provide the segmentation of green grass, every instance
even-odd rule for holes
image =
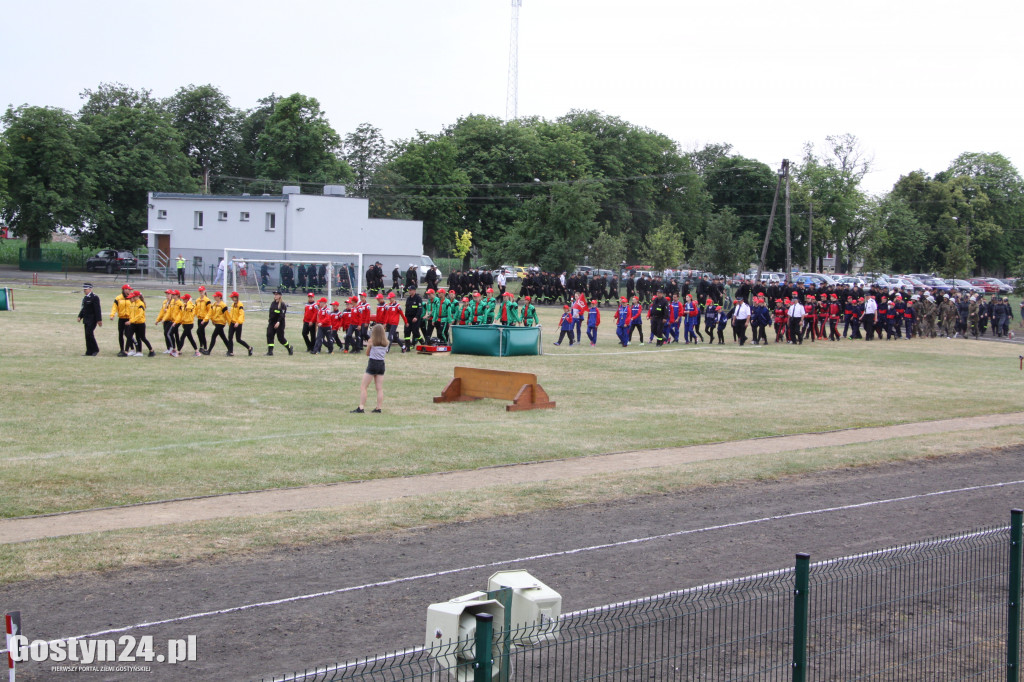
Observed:
[[[1016,349],[1000,344],[942,340],[751,347],[724,346],[618,349],[609,319],[605,321],[598,347],[551,348],[556,312],[544,310],[545,356],[510,358],[389,355],[384,415],[352,415],[365,357],[286,355],[265,358],[263,313],[250,312],[245,335],[259,357],[116,358],[116,328],[111,324],[98,330],[103,356],[82,359],[81,327],[74,322],[81,293],[54,285],[17,291],[17,312],[0,314],[0,381],[4,387],[5,407],[0,416],[0,473],[5,481],[0,516],[9,517],[218,493],[408,475],[590,454],[1020,410]],[[533,372],[558,405],[556,409],[506,414],[500,401],[433,405],[457,364]],[[150,338],[159,349],[160,332],[153,324],[160,297],[150,290]],[[298,320],[287,328],[291,342],[302,345]],[[100,290],[106,310],[113,290]]]
[[[1014,426],[934,435],[685,464],[635,472],[593,475],[577,479],[515,485],[487,486],[483,479],[480,488],[469,492],[434,493],[336,509],[283,513],[53,538],[7,545],[0,555],[0,584],[91,571],[109,570],[159,562],[227,559],[272,548],[330,542],[367,533],[386,533],[424,526],[484,518],[505,517],[532,511],[570,507],[598,500],[618,500],[653,494],[672,494],[702,486],[712,486],[747,480],[769,480],[818,471],[871,466],[882,463],[951,456],[970,450],[975,457],[980,450],[1024,442],[1024,427]]]

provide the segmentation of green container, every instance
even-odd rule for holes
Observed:
[[[8,311],[14,309],[13,290],[8,288],[0,288],[0,311]]]
[[[541,331],[539,327],[519,327],[495,325],[480,325],[476,326],[452,326],[452,353],[495,357],[529,355],[539,355],[541,351],[540,335]]]

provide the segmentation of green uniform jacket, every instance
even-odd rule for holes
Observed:
[[[524,322],[527,326],[535,326],[539,324],[539,319],[536,307],[531,303],[524,303],[521,315]]]
[[[520,321],[519,308],[514,302],[510,301],[507,303],[498,302],[494,314],[494,322],[497,324],[512,325],[518,325]],[[501,317],[503,304],[506,308],[506,321],[502,322]]]

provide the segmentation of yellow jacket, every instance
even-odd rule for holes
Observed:
[[[182,324],[182,313],[184,306],[184,301],[177,299],[173,299],[170,303],[167,318],[171,320],[175,324]]]
[[[140,300],[135,300],[130,302],[129,317],[129,324],[146,324],[146,305],[144,301]]]
[[[112,319],[116,316],[123,319],[129,319],[130,315],[130,301],[122,295],[118,295],[114,299],[110,314],[110,319]]]
[[[204,293],[195,299],[195,314],[197,319],[204,320],[208,319],[209,311],[211,304],[210,298]]]
[[[240,301],[235,303],[231,308],[229,317],[231,324],[242,325],[244,322],[244,317],[245,317],[243,304]]]
[[[179,310],[179,314],[178,323],[186,325],[190,325],[194,324],[196,312],[196,303],[190,300],[188,301],[182,301]]]
[[[162,321],[171,319],[170,310],[169,310],[172,300],[166,297],[162,304],[160,311],[156,320],[157,324]]]
[[[222,301],[211,302],[207,316],[204,319],[211,321],[216,325],[224,325],[228,323],[229,319],[229,309],[226,303]]]

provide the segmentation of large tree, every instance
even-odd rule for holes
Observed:
[[[118,84],[103,84],[95,91],[84,91],[85,102],[78,122],[89,129],[87,152],[90,172],[94,181],[87,224],[76,229],[82,245],[133,248],[143,243],[142,233],[148,222],[147,191],[194,191],[197,186],[191,176],[193,165],[182,149],[182,138],[172,124],[170,115],[145,91],[135,91]]]
[[[231,106],[228,98],[216,86],[208,85],[180,87],[175,94],[164,101],[164,105],[171,115],[173,125],[180,134],[184,153],[193,160],[204,192],[209,194],[211,185],[211,175],[223,173],[227,169],[235,167],[232,157],[237,151],[240,139],[239,126],[241,117],[238,111]]]
[[[819,155],[812,144],[806,144],[803,161],[796,169],[795,176],[801,186],[800,201],[795,202],[794,210],[806,215],[809,208],[808,203],[813,202],[814,232],[824,240],[818,250],[819,255],[826,249],[835,253],[835,271],[848,272],[860,256],[866,236],[866,197],[860,186],[862,179],[870,169],[871,161],[864,152],[856,135],[846,134],[826,137],[827,154]]]
[[[260,177],[284,182],[333,183],[348,183],[354,178],[351,170],[341,157],[341,138],[327,120],[315,98],[295,93],[276,102],[257,138],[255,169]]]
[[[8,108],[2,119],[4,124],[3,143],[6,168],[3,172],[7,198],[0,206],[0,214],[19,236],[25,236],[27,249],[34,250],[50,240],[53,230],[64,227],[75,227],[81,224],[87,212],[88,198],[93,188],[86,152],[88,131],[82,129],[70,113],[58,108],[22,106],[16,109]]]
[[[354,196],[365,197],[369,196],[369,189],[375,175],[387,159],[387,144],[380,130],[368,123],[361,123],[353,132],[346,135],[344,139],[344,158],[353,171],[354,179],[349,194]]]
[[[741,230],[740,219],[732,208],[727,207],[709,218],[705,232],[697,238],[690,261],[695,267],[712,272],[730,275],[739,272],[745,272],[758,256],[759,239],[755,233]]]

